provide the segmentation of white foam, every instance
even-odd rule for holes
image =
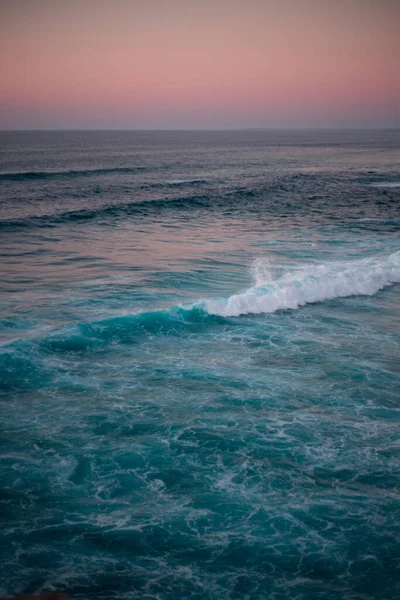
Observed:
[[[384,187],[393,188],[400,187],[400,182],[378,182],[370,184],[373,187]]]
[[[269,313],[285,309],[295,309],[306,304],[319,302],[329,299],[358,295],[371,295],[383,288],[392,284],[400,282],[400,251],[389,255],[352,261],[330,262],[314,265],[303,265],[274,280],[260,286],[257,280],[258,267],[252,269],[255,275],[255,285],[243,293],[239,293],[227,298],[205,300],[202,306],[211,314],[226,316],[237,316],[247,314]]]

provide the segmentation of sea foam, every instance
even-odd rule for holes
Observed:
[[[243,292],[235,294],[227,298],[205,300],[202,306],[208,313],[225,317],[249,314],[268,313],[286,309],[295,309],[306,304],[320,302],[325,300],[356,295],[372,295],[387,286],[400,282],[400,250],[385,257],[374,257],[351,261],[329,262],[320,264],[304,265],[295,268],[274,280],[262,281],[261,276],[265,277],[270,272],[268,262],[264,265],[258,258],[253,265],[254,286]]]

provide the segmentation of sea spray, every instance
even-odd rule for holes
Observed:
[[[266,256],[260,256],[255,258],[252,264],[251,269],[251,273],[254,283],[254,287],[261,287],[272,280],[274,279],[273,275],[272,262],[270,258]]]
[[[253,265],[252,271],[255,276],[254,286],[244,292],[233,295],[226,299],[216,299],[206,300],[203,305],[209,313],[224,316],[237,316],[247,314],[269,313],[286,309],[295,309],[306,304],[337,298],[358,295],[372,295],[387,286],[400,282],[400,250],[385,257],[375,257],[349,261],[335,261],[312,265],[301,265],[283,275],[276,280],[265,283],[270,273],[266,268],[267,262],[257,259]]]

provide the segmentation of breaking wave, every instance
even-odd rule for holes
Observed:
[[[226,324],[226,318],[249,314],[270,313],[281,310],[297,308],[307,304],[337,298],[356,295],[372,295],[387,286],[400,282],[400,250],[387,256],[344,262],[329,262],[317,265],[303,265],[273,280],[273,269],[268,259],[257,258],[253,266],[254,285],[246,291],[229,297],[204,300],[163,310],[146,311],[104,319],[100,321],[78,323],[67,325],[36,339],[15,341],[4,345],[0,352],[0,389],[25,388],[35,386],[39,379],[43,386],[52,381],[54,374],[47,361],[49,355],[67,356],[105,351],[116,346],[135,345],[159,336],[176,337],[201,334],[208,330],[213,331],[216,326]]]
[[[309,265],[298,267],[274,280],[264,281],[260,280],[260,276],[263,272],[262,263],[255,263],[253,270],[256,276],[254,286],[244,292],[233,295],[226,299],[214,299],[204,301],[204,308],[211,314],[229,317],[249,314],[268,313],[286,309],[294,309],[309,304],[331,299],[356,295],[372,295],[387,286],[400,282],[400,250],[385,257],[368,258],[351,261],[329,262],[316,265]],[[268,262],[263,269],[269,274],[269,267]]]

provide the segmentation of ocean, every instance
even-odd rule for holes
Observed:
[[[58,590],[75,599],[211,600],[256,599],[281,600],[390,600],[400,595],[400,402],[400,328],[399,305],[400,261],[400,131],[94,132],[1,132],[0,137],[0,430],[0,595]]]

